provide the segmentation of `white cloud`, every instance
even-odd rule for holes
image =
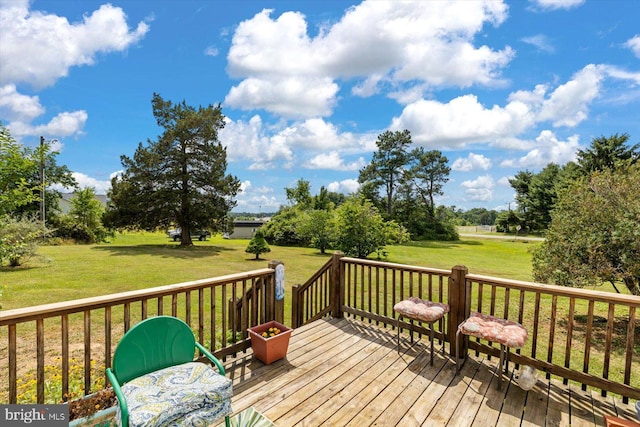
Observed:
[[[205,49],[204,54],[207,56],[212,56],[214,57],[219,55],[219,49],[214,46],[210,46]]]
[[[492,200],[493,196],[493,191],[495,184],[493,177],[489,175],[482,176],[479,176],[477,179],[464,181],[461,185],[461,187],[465,188],[465,192],[470,200],[486,202]]]
[[[521,40],[526,43],[534,46],[541,51],[548,53],[554,53],[555,49],[549,40],[547,36],[540,34],[536,35],[522,38]]]
[[[331,192],[341,193],[349,195],[358,191],[360,187],[360,185],[358,181],[354,179],[349,179],[341,181],[335,181],[327,185],[327,190]]]
[[[466,172],[481,169],[487,171],[491,166],[491,160],[487,157],[481,154],[475,154],[471,151],[466,158],[459,158],[455,160],[451,167],[452,170]]]
[[[83,173],[77,172],[72,172],[72,176],[76,181],[78,183],[79,189],[92,188],[94,189],[96,194],[101,195],[106,195],[111,188],[111,180],[98,180],[94,178],[90,177]],[[69,193],[75,191],[73,188],[67,188],[59,184],[50,186],[53,189],[65,193]]]
[[[631,72],[618,68],[618,67],[606,65],[607,66],[601,66],[601,68],[605,74],[609,77],[615,78],[615,79],[631,81],[634,85],[640,85],[640,72]]]
[[[584,4],[585,0],[530,0],[535,4],[542,9],[548,10],[567,9],[578,7]]]
[[[41,135],[47,137],[56,138],[60,138],[68,136],[81,134],[84,126],[88,117],[86,111],[82,110],[73,112],[64,112],[57,115],[50,120],[49,123],[41,125],[33,125],[17,121],[12,122],[6,127],[10,128],[12,135],[16,137],[20,137],[29,135],[33,136],[37,136]]]
[[[78,172],[73,172],[72,174],[74,178],[75,178],[79,185],[80,189],[87,188],[94,188],[97,195],[98,194],[106,194],[111,188],[111,180],[97,180],[82,173]]]
[[[225,98],[224,103],[227,106],[244,110],[263,109],[282,116],[292,118],[330,115],[335,102],[335,97],[338,91],[338,86],[328,78],[288,76],[288,77],[270,79],[266,78],[249,78],[242,81],[239,85],[232,87],[230,91]]]
[[[273,195],[273,189],[265,186],[258,187],[254,187],[250,180],[246,180],[241,183],[241,190],[236,197],[237,204],[234,210],[241,211],[245,210],[252,212],[262,212],[270,210],[275,210],[280,206],[277,200]]]
[[[481,104],[476,96],[470,94],[457,97],[446,103],[433,100],[420,99],[407,105],[399,116],[393,118],[390,126],[391,130],[409,129],[412,133],[412,138],[417,144],[439,149],[450,148],[454,149],[463,148],[472,143],[487,143],[496,148],[527,150],[532,148],[532,142],[520,140],[517,136],[543,122],[548,122],[555,127],[574,127],[587,119],[590,105],[601,95],[602,83],[605,78],[611,78],[630,81],[634,84],[640,84],[640,73],[628,72],[612,66],[589,64],[574,74],[569,81],[554,88],[549,84],[537,84],[532,91],[521,90],[511,93],[505,106],[494,105],[490,109]]]
[[[475,84],[492,86],[502,84],[501,71],[515,55],[509,46],[500,50],[474,45],[474,38],[488,22],[496,27],[506,20],[508,7],[501,1],[488,1],[468,2],[415,2],[365,1],[347,10],[337,23],[325,26],[313,39],[308,33],[306,18],[299,12],[286,12],[275,18],[271,16],[272,10],[266,9],[236,26],[228,56],[228,74],[243,81],[231,89],[224,102],[227,106],[248,110],[261,108],[286,117],[329,116],[337,101],[339,79],[363,79],[351,90],[355,96],[370,96],[381,91],[380,83],[389,83],[395,97],[407,100],[399,93],[420,93],[432,86],[449,86],[468,87]]]
[[[632,51],[636,57],[640,58],[640,35],[635,35],[635,36],[625,42],[625,46],[632,50]]]
[[[45,112],[45,108],[40,103],[38,96],[29,96],[18,93],[14,84],[10,84],[0,87],[0,116],[10,121],[15,121],[28,122],[41,115]]]
[[[289,162],[293,160],[293,152],[284,139],[277,136],[267,136],[267,129],[263,128],[262,120],[259,115],[255,115],[247,122],[241,120],[233,121],[227,118],[226,126],[220,131],[219,136],[221,143],[227,147],[228,160],[232,162],[234,161],[249,160],[253,162],[249,169],[253,170],[267,169],[276,167],[278,162]]]
[[[409,129],[412,133],[412,141],[424,146],[441,149],[445,147],[454,148],[460,148],[475,142],[485,142],[518,134],[531,126],[535,123],[535,116],[528,105],[519,101],[512,101],[504,107],[494,106],[489,110],[479,103],[476,95],[465,95],[454,99],[447,103],[423,99],[406,106],[399,117],[394,118],[390,126],[391,130]]]
[[[538,119],[542,121],[550,119],[555,127],[562,126],[574,127],[587,118],[589,104],[599,95],[601,82],[603,78],[603,68],[592,64],[586,66],[580,71],[573,75],[572,80],[556,88],[550,95],[548,99],[544,101]]]
[[[509,180],[515,178],[512,176],[504,176],[506,177],[501,177],[497,182],[498,185],[507,187],[511,187]]]
[[[534,148],[525,155],[516,160],[506,160],[501,163],[502,167],[536,168],[543,167],[550,163],[555,163],[561,165],[576,159],[576,151],[581,148],[579,144],[579,137],[576,135],[571,136],[565,141],[558,140],[554,133],[548,130],[543,130],[536,139],[534,144]]]
[[[85,15],[82,22],[70,23],[66,18],[40,11],[29,11],[27,2],[4,3],[0,9],[0,26],[3,30],[0,40],[0,84],[27,83],[38,89],[54,84],[57,79],[67,76],[70,68],[74,66],[91,65],[95,62],[96,54],[124,50],[136,43],[145,35],[149,28],[146,23],[140,22],[135,30],[130,30],[126,22],[126,16],[121,8],[106,4],[89,15]]]
[[[355,134],[348,132],[341,132],[335,125],[318,118],[293,123],[288,126],[281,122],[271,126],[264,125],[260,116],[255,114],[248,122],[241,120],[233,121],[227,118],[226,126],[220,132],[220,141],[226,146],[229,161],[237,161],[248,160],[252,162],[249,168],[253,170],[264,170],[280,167],[289,168],[295,160],[294,152],[313,158],[304,165],[316,169],[326,167],[330,161],[341,156],[373,151],[375,147],[375,136],[370,134]],[[356,170],[363,166],[364,160],[358,159],[347,164],[342,160],[331,165],[330,169],[337,170]],[[327,151],[335,152],[334,158],[328,158]]]
[[[355,161],[345,164],[345,161],[336,150],[328,153],[323,153],[316,156],[302,165],[304,167],[310,169],[320,169],[346,171],[358,171],[366,165],[364,158],[360,157]]]

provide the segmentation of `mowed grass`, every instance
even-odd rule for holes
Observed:
[[[204,242],[195,241],[193,247],[183,248],[162,233],[125,233],[116,235],[110,243],[95,245],[76,245],[44,246],[39,249],[38,256],[19,268],[0,267],[0,285],[4,286],[1,306],[5,310],[166,285],[248,271],[267,267],[269,260],[281,260],[285,265],[285,281],[288,292],[294,284],[303,283],[327,261],[333,251],[322,254],[316,249],[310,248],[271,246],[271,252],[261,255],[261,260],[255,260],[255,255],[245,253],[249,240],[229,240],[216,236]],[[449,269],[455,265],[466,265],[470,273],[522,280],[531,280],[531,255],[529,249],[536,244],[517,240],[466,239],[456,242],[416,242],[409,245],[388,247],[386,261],[435,268]]]

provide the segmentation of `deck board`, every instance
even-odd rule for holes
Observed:
[[[633,420],[634,408],[617,397],[601,397],[598,391],[582,391],[579,385],[564,385],[558,380],[539,379],[535,387],[528,392],[520,389],[511,374],[504,376],[502,390],[497,390],[494,369],[499,360],[472,353],[458,376],[452,359],[436,349],[433,367],[429,363],[428,336],[411,343],[403,333],[399,352],[395,330],[381,328],[369,323],[351,319],[323,319],[298,328],[293,332],[287,358],[267,366],[253,359],[251,351],[223,361],[228,375],[234,382],[233,410],[236,414],[252,406],[279,426],[453,426],[528,426],[553,425],[602,426],[604,413]]]

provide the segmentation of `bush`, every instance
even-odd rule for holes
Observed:
[[[49,234],[49,231],[43,223],[34,218],[27,217],[19,219],[11,216],[4,216],[0,218],[0,266],[7,261],[11,267],[16,267],[21,265],[35,255],[39,246]]]
[[[64,215],[59,217],[55,223],[55,229],[53,233],[54,236],[62,239],[72,239],[78,243],[84,243],[88,244],[104,242],[109,235],[108,231],[101,225],[97,225],[93,227],[84,224],[78,221],[70,215]]]
[[[248,247],[246,248],[245,252],[255,254],[256,258],[255,259],[259,259],[260,254],[272,251],[271,250],[264,237],[262,232],[259,228],[249,243]]]

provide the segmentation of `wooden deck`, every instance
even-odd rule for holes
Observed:
[[[227,374],[234,382],[233,408],[236,413],[252,406],[279,426],[412,426],[416,425],[439,426],[604,426],[604,414],[635,420],[635,408],[614,397],[601,397],[599,391],[583,392],[579,386],[564,386],[561,381],[540,379],[532,391],[525,392],[514,382],[505,379],[501,392],[496,389],[496,379],[493,373],[497,360],[471,356],[457,377],[453,360],[439,352],[436,356],[433,367],[429,365],[427,336],[411,345],[407,335],[402,335],[401,354],[396,351],[396,331],[349,319],[318,320],[295,330],[292,336],[287,358],[267,366],[253,359],[251,352],[225,362]]]

